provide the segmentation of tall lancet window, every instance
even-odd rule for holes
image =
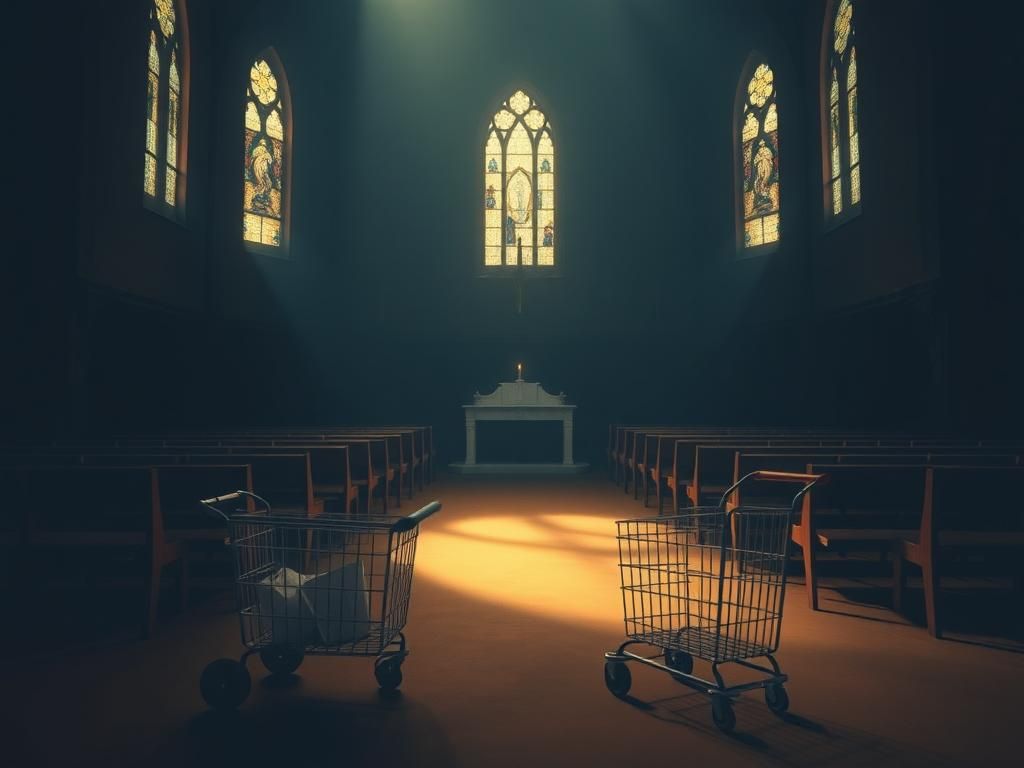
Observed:
[[[740,87],[745,86],[745,96],[740,114],[740,177],[738,181],[741,192],[742,244],[744,250],[773,245],[780,240],[780,194],[778,125],[779,121],[774,72],[768,64],[759,62],[754,65],[752,72],[746,71]]]
[[[244,126],[243,213],[242,237],[249,247],[281,255],[286,252],[289,185],[290,121],[289,96],[282,66],[273,51],[266,51],[251,64],[246,95]]]
[[[187,19],[183,2],[176,0],[153,0],[149,11],[147,60],[146,113],[143,189],[147,200],[166,211],[177,211],[184,202],[187,135],[187,92],[188,74]]]
[[[494,115],[489,126],[483,157],[484,171],[483,207],[484,211],[484,264],[486,269],[504,266],[553,267],[555,262],[555,164],[551,125],[539,105],[522,90],[517,90]]]
[[[825,97],[823,101],[824,132],[827,143],[825,158],[826,209],[833,217],[857,211],[861,202],[861,184],[860,161],[856,35],[853,17],[854,5],[852,0],[836,0],[826,16],[826,26],[822,78]]]

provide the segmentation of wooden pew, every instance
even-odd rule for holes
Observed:
[[[311,462],[308,452],[285,453],[281,452],[267,453],[238,451],[234,453],[186,453],[183,462],[190,466],[205,465],[245,464],[251,466],[252,489],[268,502],[275,514],[298,515],[314,518],[324,514],[324,502],[315,497],[313,486]]]
[[[926,467],[918,465],[869,465],[809,464],[805,470],[810,474],[829,473],[831,482],[803,503],[800,520],[792,526],[792,540],[800,546],[803,556],[808,603],[812,610],[818,610],[817,575],[815,552],[817,548],[863,549],[884,552],[891,549],[893,542],[910,535],[918,528]]]
[[[722,444],[697,446],[694,466],[694,474],[690,487],[692,500],[697,504],[702,494],[717,496],[736,478],[756,469],[802,472],[807,462],[846,464],[941,464],[1014,465],[1020,463],[1020,456],[1013,454],[995,454],[991,448],[975,448],[976,453],[961,453],[966,449],[961,446],[947,448],[885,445],[876,447],[850,446],[848,440],[844,446],[782,446],[778,445],[755,447]]]
[[[433,479],[435,473],[434,462],[433,429],[428,425],[380,425],[376,426],[356,426],[307,429],[243,430],[213,432],[198,434],[183,434],[158,439],[163,443],[192,441],[221,444],[225,439],[232,442],[245,441],[285,445],[293,443],[341,442],[347,437],[358,437],[383,434],[398,434],[404,437],[403,453],[420,488]],[[129,441],[135,438],[121,438]]]
[[[314,497],[325,505],[325,509],[330,510],[330,506],[340,504],[344,514],[351,515],[358,512],[359,496],[359,489],[353,478],[350,459],[350,448],[346,445],[328,445],[314,446],[310,445],[306,447],[310,457]],[[361,447],[368,452],[368,446]]]
[[[350,446],[322,443],[305,445],[301,450],[309,457],[310,475],[313,491],[315,509],[324,509],[330,511],[329,507],[340,506],[343,514],[350,515],[358,513],[359,489],[354,480],[350,464]],[[203,451],[226,452],[230,456],[234,455],[275,454],[285,450],[279,446],[191,446],[186,449],[193,454]],[[364,444],[355,448],[368,453],[368,446]],[[298,451],[299,447],[291,446],[288,451]]]
[[[328,506],[341,505],[343,513],[351,515],[360,511],[361,489],[366,489],[368,506],[372,498],[373,491],[380,487],[382,476],[375,471],[373,457],[374,441],[366,439],[337,442],[322,440],[304,440],[295,438],[218,436],[199,444],[177,444],[180,437],[166,442],[176,449],[187,449],[194,453],[202,450],[232,454],[291,451],[305,451],[310,457],[314,496]],[[377,440],[382,449],[386,441]]]
[[[969,448],[992,442],[968,439],[879,433],[824,432],[820,430],[800,429],[673,427],[662,425],[610,425],[609,430],[609,457],[610,473],[617,484],[621,477],[626,493],[632,477],[638,474],[639,465],[644,465],[644,482],[653,474],[658,474],[660,480],[670,480],[676,485],[674,468],[666,462],[658,464],[649,458],[645,460],[638,458],[643,454],[637,432],[652,436],[658,434],[670,435],[674,433],[680,439],[703,437],[708,441],[729,441],[730,436],[735,444],[749,444],[766,440],[773,443],[789,439],[794,446],[814,442],[845,447],[924,447],[943,448],[959,446]],[[681,475],[679,485],[684,485],[689,474],[689,470]],[[660,482],[653,486],[658,490],[670,490],[667,486],[663,489]]]
[[[765,449],[788,449],[830,446],[834,448],[847,442],[851,439],[832,435],[809,435],[796,436],[788,435],[765,437],[727,436],[721,437],[693,436],[682,438],[671,435],[658,439],[671,443],[671,465],[660,472],[666,490],[672,491],[674,508],[679,509],[681,499],[687,499],[691,505],[699,505],[702,501],[700,493],[719,494],[725,491],[732,482],[730,471],[733,451],[740,446]],[[707,483],[703,492],[693,483],[702,470],[698,464],[697,453],[700,447],[725,447],[721,454],[727,463],[722,474],[715,483]],[[660,456],[656,461],[660,466],[668,449],[668,445],[659,445]],[[659,492],[659,515],[662,508],[662,497]]]
[[[142,624],[144,637],[152,635],[156,628],[161,577],[164,567],[179,564],[179,591],[182,608],[187,607],[188,575],[183,540],[166,532],[160,498],[158,469],[143,467],[40,467],[21,470],[27,547],[37,565],[33,573],[43,579],[49,574],[66,577],[68,583],[88,583],[81,573],[69,574],[63,572],[73,557],[102,558],[106,564],[105,552],[118,551],[138,557],[140,572],[134,574],[145,586],[145,605]],[[121,586],[126,582],[122,573],[99,580],[98,586]]]
[[[252,466],[240,463],[227,464],[178,464],[154,467],[158,472],[160,503],[168,531],[180,539],[198,541],[223,541],[227,533],[222,521],[211,516],[198,500],[237,490],[254,492],[252,480]],[[246,509],[250,512],[254,511],[252,498],[246,498]],[[219,461],[241,461],[233,456]]]
[[[892,542],[916,528],[925,467],[921,465],[903,465],[802,464],[807,456],[774,454],[765,456],[771,463],[770,471],[830,475],[828,486],[815,489],[802,503],[799,519],[793,521],[790,539],[801,548],[809,607],[818,610],[816,550],[820,548],[857,549],[886,553],[891,550]],[[766,484],[754,483],[743,490],[743,499],[736,491],[729,500],[729,508],[738,504],[783,506],[789,499],[776,488]]]
[[[412,429],[399,429],[394,431],[376,430],[357,430],[347,433],[338,433],[331,436],[331,440],[385,440],[384,446],[375,445],[375,462],[378,472],[384,472],[385,494],[385,511],[387,511],[386,497],[393,487],[396,505],[400,507],[403,486],[407,491],[407,498],[412,498],[417,475],[419,477],[418,488],[423,489],[425,482],[426,468],[422,444],[423,434]]]
[[[1024,471],[1022,467],[928,467],[925,473],[920,528],[897,539],[894,560],[893,604],[896,610],[901,610],[905,581],[905,562],[921,567],[928,632],[934,637],[941,637],[940,580],[942,561],[946,555],[957,552],[980,553],[1015,567],[1015,592],[1020,592],[1024,570],[1024,508],[1020,494]]]
[[[297,440],[274,440],[274,446],[293,449],[301,447],[311,450],[322,450],[329,446],[347,446],[349,450],[349,467],[351,482],[357,493],[357,499],[365,495],[366,500],[364,508],[366,515],[371,513],[375,492],[381,488],[384,514],[388,513],[388,502],[393,475],[391,469],[389,441],[387,436],[334,436],[331,440],[318,443],[310,443]]]

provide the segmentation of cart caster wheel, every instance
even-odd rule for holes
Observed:
[[[388,690],[395,690],[401,685],[403,677],[401,669],[402,661],[402,657],[392,656],[382,656],[375,661],[374,673],[377,681],[381,689]]]
[[[251,679],[245,664],[232,659],[222,658],[208,664],[201,675],[200,690],[203,698],[210,707],[221,710],[237,708],[249,695],[251,688]]]
[[[765,687],[764,691],[766,703],[769,709],[774,713],[780,715],[785,713],[789,707],[789,699],[788,694],[784,687],[780,684],[772,684]]]
[[[631,673],[627,665],[621,662],[611,661],[606,661],[604,669],[604,674],[606,686],[613,695],[619,698],[625,697],[628,693],[631,687]]]
[[[724,733],[730,733],[734,730],[736,723],[736,717],[730,700],[724,696],[716,695],[712,697],[712,714],[714,723],[717,728]]]
[[[295,671],[301,664],[304,658],[303,651],[280,645],[271,645],[260,650],[260,658],[267,670],[273,675],[286,675]]]
[[[691,674],[694,667],[694,661],[692,656],[682,651],[670,649],[665,649],[665,662],[667,666],[674,670],[687,674]]]

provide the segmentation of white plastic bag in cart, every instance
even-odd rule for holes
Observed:
[[[321,641],[326,645],[333,645],[358,642],[369,634],[369,596],[366,586],[362,559],[354,559],[321,574],[310,576],[303,586],[303,592],[312,607]]]
[[[313,610],[302,587],[310,578],[288,568],[280,568],[272,575],[255,585],[261,626],[264,632],[269,628],[271,635],[271,643],[301,649],[307,645],[318,641],[318,631]]]

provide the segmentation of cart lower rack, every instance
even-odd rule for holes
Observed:
[[[402,682],[401,666],[408,652],[403,632],[408,614],[419,524],[442,507],[436,500],[407,517],[370,516],[363,518],[325,514],[314,517],[274,514],[259,496],[240,491],[200,502],[226,520],[234,559],[241,641],[245,648],[240,660],[225,658],[209,663],[202,674],[199,689],[211,708],[237,708],[250,693],[251,679],[245,663],[257,651],[270,674],[285,675],[296,671],[306,655],[376,656],[374,675],[382,689],[396,689]],[[245,498],[247,510],[226,515],[217,505]],[[264,510],[254,511],[253,499],[263,503]]]
[[[637,662],[664,671],[683,684],[711,696],[713,723],[726,733],[736,725],[731,701],[744,691],[763,688],[768,708],[780,714],[788,710],[787,678],[774,657],[779,645],[792,517],[812,486],[826,482],[828,476],[762,471],[749,474],[728,489],[717,507],[693,508],[680,515],[616,521],[626,642],[605,655],[605,682],[610,691],[619,698],[627,696],[633,680],[627,662]],[[788,508],[730,506],[729,501],[739,486],[753,480],[800,483],[801,487]],[[719,666],[730,662],[759,674],[757,681],[727,686]],[[694,659],[710,662],[711,680],[694,674]],[[656,655],[643,655],[626,649],[639,643],[660,649]],[[763,658],[767,664],[753,662]]]

